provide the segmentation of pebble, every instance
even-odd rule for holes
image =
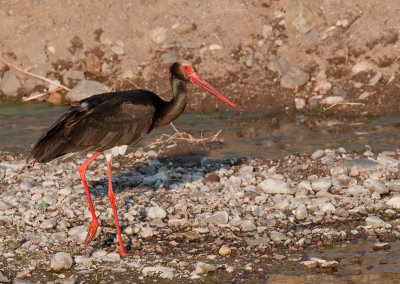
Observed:
[[[312,189],[317,192],[320,191],[328,191],[328,190],[332,185],[332,179],[329,177],[326,177],[322,178],[312,182],[311,185]]]
[[[85,59],[86,68],[89,73],[94,74],[99,74],[101,71],[101,63],[99,57],[92,53],[90,53]]]
[[[371,178],[368,178],[364,181],[363,186],[366,188],[370,190],[379,194],[385,194],[389,192],[389,189],[383,184],[379,181]]]
[[[317,11],[313,9],[311,5],[304,1],[297,1],[287,6],[286,17],[285,22],[287,27],[296,31],[302,34],[306,34],[313,28],[317,29],[325,24],[325,20],[323,16]]]
[[[374,68],[374,65],[371,63],[367,61],[362,61],[356,64],[352,67],[352,72],[353,74],[357,74],[361,72],[365,72],[370,70]]]
[[[344,98],[340,96],[329,96],[325,98],[322,101],[323,104],[334,105],[334,104],[338,104],[344,101]]]
[[[310,74],[299,67],[295,66],[291,66],[288,72],[283,75],[280,80],[280,85],[284,88],[293,89],[301,86],[305,84],[309,81],[310,77]]]
[[[322,211],[326,213],[332,213],[330,214],[334,213],[336,208],[335,207],[332,203],[328,202],[330,203],[324,203],[321,208]]]
[[[7,96],[13,97],[17,96],[18,89],[22,86],[21,85],[19,78],[11,71],[6,71],[3,76],[0,83],[0,89],[6,97]]]
[[[272,241],[280,243],[278,242],[281,242],[287,240],[287,236],[284,234],[280,232],[275,231],[271,231],[270,233],[270,237]]]
[[[288,72],[290,68],[290,66],[288,62],[283,58],[276,58],[268,63],[267,67],[270,71],[277,72],[278,72],[280,76],[282,76]]]
[[[157,28],[150,30],[149,35],[152,41],[156,43],[156,44],[160,44],[164,42],[165,41],[167,37],[167,33],[168,31],[166,28],[160,27],[158,28]]]
[[[371,225],[373,227],[384,227],[386,226],[386,222],[385,222],[380,218],[377,216],[370,216],[366,218],[366,223],[367,225]]]
[[[52,258],[50,262],[50,268],[55,271],[57,272],[63,270],[69,270],[72,266],[73,263],[71,255],[69,253],[61,252],[57,252]]]
[[[174,277],[174,273],[175,269],[168,267],[158,265],[156,266],[149,266],[143,267],[142,272],[143,275],[145,276],[152,275],[156,275],[164,279],[171,279]]]
[[[317,150],[311,155],[311,159],[315,160],[320,158],[321,157],[325,154],[324,150]]]
[[[257,187],[257,189],[263,191],[264,193],[271,194],[295,194],[294,190],[288,187],[287,183],[280,179],[275,178],[271,178],[264,181],[260,183]]]
[[[374,250],[387,250],[391,248],[390,244],[385,242],[378,242],[380,243],[375,243],[373,247]]]
[[[381,72],[377,72],[370,80],[369,82],[369,86],[374,86],[379,82],[382,77],[382,73]]]
[[[231,250],[228,246],[224,245],[219,249],[219,254],[222,256],[226,256],[231,254]]]
[[[249,232],[254,231],[258,228],[257,227],[252,220],[246,220],[242,223],[241,228],[241,230],[244,232]]]
[[[162,63],[166,65],[170,65],[177,61],[178,61],[178,56],[179,56],[177,51],[175,50],[170,50],[166,52],[161,56]]]
[[[4,274],[0,269],[0,283],[7,283],[11,282],[9,278],[8,277],[4,275]]]
[[[303,98],[295,98],[295,106],[297,110],[299,110],[303,109],[306,105],[306,100]]]
[[[167,212],[161,207],[157,206],[153,206],[148,209],[147,216],[152,219],[160,218],[162,219],[166,217],[167,216]]]
[[[79,70],[76,70],[70,69],[66,71],[63,76],[63,83],[69,86],[77,82],[79,82],[85,80],[85,76],[83,71]]]
[[[387,205],[394,209],[400,209],[400,196],[395,196],[391,198],[387,201]]]
[[[217,224],[227,224],[228,222],[229,215],[228,214],[226,211],[219,211],[221,212],[217,212],[211,216],[210,216],[207,218],[205,220],[206,223]]]
[[[99,94],[107,92],[107,87],[103,84],[99,82],[90,80],[84,80],[82,81],[81,81],[73,88],[67,93],[66,98],[71,101],[79,101],[86,98],[96,94]]]
[[[301,204],[296,208],[295,213],[296,219],[301,220],[303,220],[307,218],[308,216],[308,211],[305,205],[304,204]]]
[[[139,62],[135,59],[131,57],[125,57],[121,62],[121,77],[125,79],[132,79],[136,78],[139,74],[139,68],[138,70],[139,64]]]

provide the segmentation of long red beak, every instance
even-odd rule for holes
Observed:
[[[221,94],[202,78],[198,73],[194,72],[191,74],[190,75],[190,79],[192,83],[194,83],[202,88],[219,99],[232,106],[233,107],[235,107],[235,104]]]

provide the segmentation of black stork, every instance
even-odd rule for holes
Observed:
[[[87,161],[80,165],[78,169],[87,197],[92,217],[92,221],[89,227],[85,242],[85,248],[90,244],[96,233],[98,227],[98,223],[85,177],[85,173],[88,166],[102,151],[105,155],[108,167],[108,195],[112,206],[116,227],[121,255],[128,255],[125,250],[122,241],[115,202],[115,195],[112,188],[111,169],[112,156],[124,155],[128,145],[133,145],[139,142],[143,137],[154,129],[168,124],[179,116],[184,111],[187,101],[187,90],[186,83],[191,82],[196,84],[213,95],[231,106],[236,106],[216,90],[199,75],[191,64],[186,62],[174,63],[170,68],[170,82],[173,94],[172,101],[165,101],[152,92],[145,90],[133,90],[100,94],[81,100],[79,106],[73,106],[56,121],[39,139],[29,152],[27,159],[27,164],[32,166],[35,162],[46,163],[64,155],[78,153],[96,152]]]

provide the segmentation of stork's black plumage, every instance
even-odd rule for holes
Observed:
[[[233,107],[235,105],[224,97],[198,75],[189,62],[173,63],[170,69],[170,80],[173,96],[172,101],[165,101],[150,91],[142,90],[136,90],[99,94],[80,101],[80,105],[72,107],[65,113],[43,134],[32,148],[27,158],[27,163],[32,164],[36,162],[45,163],[62,156],[72,153],[79,153],[96,152],[86,162],[79,167],[79,171],[87,196],[93,220],[89,228],[85,243],[85,247],[89,244],[95,235],[98,225],[85,177],[86,168],[101,152],[105,153],[108,166],[108,192],[113,209],[116,225],[121,254],[126,255],[122,242],[115,203],[115,196],[112,189],[111,176],[111,158],[117,148],[122,155],[126,151],[126,145],[134,145],[145,135],[155,128],[168,124],[179,116],[183,111],[186,105],[186,82],[193,82]]]

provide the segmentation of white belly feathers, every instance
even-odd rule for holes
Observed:
[[[110,149],[103,151],[104,154],[107,160],[107,161],[111,161],[112,157],[117,157],[119,155],[124,155],[127,149],[127,145],[124,145],[120,146],[116,146]]]

